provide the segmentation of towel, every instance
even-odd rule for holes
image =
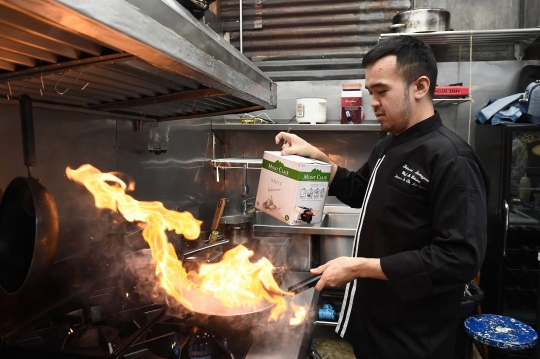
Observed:
[[[517,122],[522,115],[522,112],[520,111],[518,101],[511,104],[508,108],[507,108],[496,113],[491,120],[492,125],[507,123],[513,123]]]
[[[483,124],[487,122],[500,111],[503,110],[514,102],[516,102],[523,97],[523,93],[520,93],[512,95],[499,99],[494,102],[481,110],[476,116],[479,121]]]

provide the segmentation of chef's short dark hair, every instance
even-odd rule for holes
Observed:
[[[391,37],[381,41],[364,56],[362,63],[362,67],[367,68],[381,58],[394,54],[397,58],[397,67],[401,72],[408,86],[422,76],[427,76],[430,81],[429,95],[433,99],[438,73],[436,59],[430,47],[422,41],[412,36],[402,35],[400,36]]]

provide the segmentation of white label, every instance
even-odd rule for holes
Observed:
[[[297,108],[297,112],[296,116],[299,117],[304,117],[304,105],[302,104],[298,104]]]

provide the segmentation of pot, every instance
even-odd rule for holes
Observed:
[[[393,25],[389,27],[390,30],[401,33],[420,33],[425,32],[450,31],[450,12],[444,9],[431,9],[427,8],[425,9],[417,9],[400,12],[393,17]]]
[[[244,245],[249,248],[253,245],[254,233],[254,220],[252,216],[246,215],[234,215],[230,216],[225,216],[221,218],[219,227],[218,228],[219,233],[223,234],[224,238],[229,240],[229,244],[225,247],[229,249],[240,244]]]
[[[31,176],[31,167],[36,164],[33,122],[32,105],[30,97],[23,94],[19,100],[23,141],[24,163],[28,168],[29,177],[18,177],[12,180],[3,193],[0,204],[0,286],[7,294],[15,294],[24,286],[34,281],[53,263],[56,252],[58,236],[58,218],[57,209],[52,196],[40,182]]]
[[[327,100],[324,98],[300,98],[296,100],[296,119],[298,123],[309,123],[313,124],[318,123],[322,123],[326,122],[326,116]]]

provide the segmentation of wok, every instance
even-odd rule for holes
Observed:
[[[237,307],[226,307],[216,298],[212,296],[201,296],[199,291],[185,291],[181,294],[193,305],[192,311],[201,314],[213,316],[231,317],[232,316],[241,316],[263,312],[271,308],[276,304],[269,302],[262,302],[255,306],[248,305]],[[151,254],[151,249],[145,249],[131,253],[126,256],[126,277],[129,283],[126,287],[138,287],[133,284],[137,282],[142,286],[144,294],[148,291],[144,289],[154,287],[159,282],[155,273],[155,266]],[[291,295],[295,295],[315,286],[322,275],[316,275],[297,283],[289,287],[288,291]],[[228,242],[228,239],[194,249],[188,252],[177,252],[179,258],[186,258],[196,253],[205,251],[213,246],[218,246]],[[164,291],[160,288],[160,295],[167,297]]]
[[[33,122],[32,105],[30,97],[22,94],[19,101],[23,142],[24,163],[28,168],[28,177],[18,177],[12,180],[5,190],[1,199],[0,208],[0,286],[7,294],[15,294],[24,286],[33,281],[53,262],[56,253],[58,234],[58,218],[57,209],[52,196],[40,182],[31,176],[31,167],[36,165]]]

